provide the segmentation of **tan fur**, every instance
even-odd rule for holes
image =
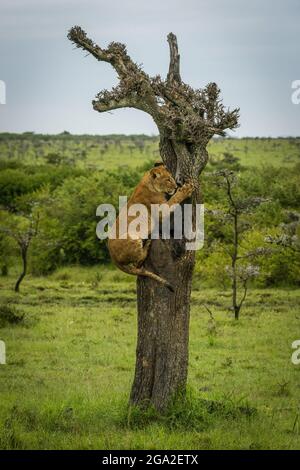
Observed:
[[[147,209],[149,223],[147,232],[140,238],[134,239],[126,232],[127,239],[118,238],[122,235],[119,224],[119,216],[116,220],[114,228],[116,231],[116,239],[109,238],[108,245],[111,258],[115,265],[123,271],[129,274],[144,276],[149,277],[163,284],[171,290],[173,289],[169,282],[152,272],[147,270],[143,267],[143,263],[147,257],[151,242],[151,240],[145,240],[151,232],[151,204],[166,204],[170,207],[175,204],[179,204],[192,194],[193,188],[191,184],[187,183],[178,189],[174,179],[163,164],[155,167],[146,173],[134,191],[128,202],[127,207],[122,208],[121,212],[127,211],[130,206],[137,203],[145,205]],[[127,216],[127,227],[134,218],[135,220],[135,216]],[[173,196],[168,200],[167,195]]]

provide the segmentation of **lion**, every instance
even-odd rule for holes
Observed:
[[[193,185],[189,182],[178,188],[176,182],[163,163],[157,163],[152,169],[145,174],[131,196],[126,206],[122,208],[119,215],[111,229],[108,241],[108,247],[111,258],[114,264],[122,271],[129,274],[148,277],[162,284],[170,290],[174,291],[173,287],[167,280],[152,272],[146,269],[143,264],[147,257],[151,243],[150,235],[153,222],[153,218],[151,218],[151,204],[167,204],[171,211],[173,205],[179,204],[189,197],[190,197],[193,191]],[[137,217],[128,215],[129,208],[134,204],[143,204],[147,210],[147,221],[145,225],[146,229],[145,233],[131,235],[128,231],[129,223]],[[123,228],[120,219],[121,215],[127,219],[127,227]],[[110,235],[114,233],[113,237]]]

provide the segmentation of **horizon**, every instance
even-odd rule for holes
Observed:
[[[159,134],[135,133],[108,133],[104,134],[90,133],[73,133],[65,130],[60,132],[53,133],[43,132],[27,131],[19,132],[1,131],[0,129],[0,136],[4,134],[12,135],[37,136],[53,136],[51,137],[60,136],[73,136],[78,137],[82,136],[95,137],[106,137],[110,136],[115,137],[127,137],[129,138],[134,136],[150,138],[160,138]],[[211,140],[226,140],[230,139],[234,140],[257,139],[274,139],[272,140],[281,139],[300,139],[300,134],[298,135],[286,135],[270,136],[266,135],[242,136],[229,135],[223,136],[219,136],[217,135],[213,136]]]

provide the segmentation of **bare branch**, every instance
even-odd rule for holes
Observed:
[[[78,26],[74,26],[69,30],[68,37],[76,46],[88,52],[98,60],[110,63],[116,70],[120,78],[125,77],[129,71],[143,73],[137,65],[133,63],[129,56],[127,54],[126,48],[123,44],[114,42],[110,43],[107,49],[102,49],[89,38],[87,36],[84,30]]]
[[[210,316],[211,320],[215,321],[214,317],[212,312],[207,305],[203,303],[204,304],[202,304],[209,314]]]
[[[106,90],[104,90],[97,95],[96,99],[92,101],[93,109],[99,112],[103,112],[110,111],[116,109],[130,107],[142,109],[142,107],[138,100],[136,96],[119,92],[118,93],[117,87],[110,92]]]
[[[238,260],[251,258],[255,258],[260,256],[264,256],[268,255],[272,253],[272,251],[270,248],[264,247],[258,247],[254,249],[245,254],[239,256],[238,255],[236,259]]]
[[[180,70],[180,56],[178,52],[178,47],[176,35],[172,34],[174,33],[169,33],[167,39],[169,44],[170,52],[170,58],[169,71],[167,77],[167,82],[170,83],[175,81],[176,82],[181,83]]]

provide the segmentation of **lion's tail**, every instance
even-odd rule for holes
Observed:
[[[121,270],[126,273],[138,276],[148,277],[162,284],[166,287],[172,292],[174,292],[174,287],[167,280],[152,272],[147,270],[143,267],[139,268],[132,265],[125,265],[117,264],[116,262],[116,266]]]

